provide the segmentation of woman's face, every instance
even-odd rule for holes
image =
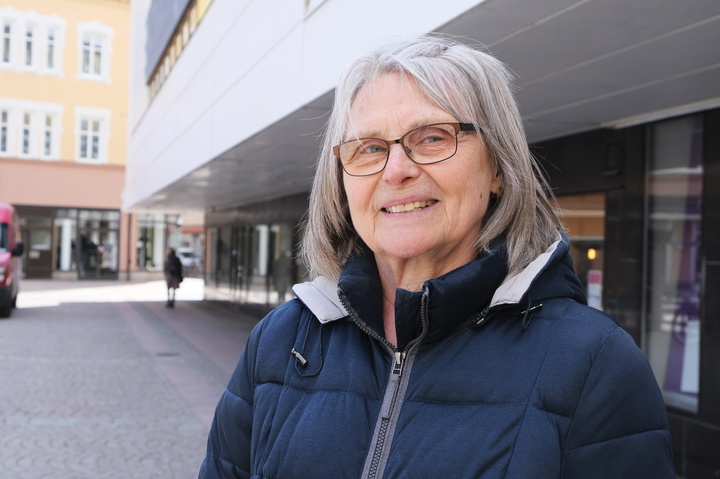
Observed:
[[[353,224],[359,235],[373,251],[379,261],[416,260],[429,260],[446,272],[472,260],[475,255],[474,243],[480,231],[482,219],[486,211],[490,193],[499,191],[500,181],[491,169],[486,149],[478,133],[460,132],[458,136],[458,147],[455,155],[440,163],[421,165],[415,163],[408,157],[399,144],[392,144],[385,169],[371,176],[353,177],[344,173],[344,183]],[[346,132],[346,137],[368,137],[394,140],[414,128],[431,123],[467,121],[472,119],[455,117],[430,101],[419,89],[412,78],[395,74],[385,74],[368,83],[359,90],[350,110],[350,131]]]

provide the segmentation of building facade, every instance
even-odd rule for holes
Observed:
[[[21,216],[25,254],[25,273],[28,278],[50,278],[111,279],[125,276],[128,271],[161,270],[167,245],[180,246],[203,236],[204,232],[182,236],[181,216],[154,212],[121,213],[121,196],[125,181],[125,168],[127,152],[130,24],[130,0],[24,0],[0,3],[0,199],[14,204]]]
[[[5,2],[0,8],[0,26],[2,33],[0,50],[0,198],[16,205],[21,218],[25,251],[25,271],[28,278],[48,278],[58,273],[81,278],[116,278],[128,261],[127,248],[122,235],[130,219],[120,212],[120,197],[124,182],[127,136],[128,56],[130,6],[128,0],[25,0],[21,2]]]
[[[319,0],[253,2],[230,0],[135,0],[132,5],[132,42],[129,157],[123,203],[126,209],[165,212],[189,210],[203,212],[206,228],[205,262],[206,298],[237,302],[266,310],[291,297],[291,285],[307,276],[297,256],[320,134],[332,104],[334,84],[345,65],[359,54],[396,36],[438,32],[478,41],[516,72],[518,97],[529,140],[557,196],[569,234],[576,271],[586,287],[590,304],[613,315],[647,354],[665,398],[671,422],[678,476],[688,478],[717,477],[720,465],[716,452],[720,445],[720,333],[718,248],[720,229],[713,184],[720,179],[720,53],[720,4],[714,1],[626,0],[536,2],[532,0],[456,1],[437,8],[436,2]]]

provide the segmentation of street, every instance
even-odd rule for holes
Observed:
[[[187,278],[178,291],[175,309],[165,308],[165,282],[85,281],[23,281],[17,308],[8,319],[0,320],[0,479],[98,479],[102,478],[183,479],[195,478],[204,456],[206,439],[216,404],[240,356],[249,332],[257,320],[224,305],[201,301],[203,284],[201,279]]]

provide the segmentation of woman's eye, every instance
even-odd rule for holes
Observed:
[[[417,144],[429,144],[447,141],[449,140],[451,135],[449,133],[442,130],[434,129],[424,131],[418,135],[414,142]]]
[[[430,135],[421,140],[425,143],[430,143],[437,142],[445,140],[445,138],[444,137],[435,135],[431,136]]]
[[[385,152],[385,146],[380,144],[365,144],[360,150],[360,154],[371,155],[377,154]]]

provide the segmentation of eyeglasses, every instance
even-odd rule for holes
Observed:
[[[399,138],[394,140],[387,140],[375,138],[362,138],[347,141],[333,147],[333,152],[340,160],[344,171],[350,176],[368,176],[378,173],[384,169],[388,161],[390,148],[394,144],[400,144],[409,158],[417,164],[430,164],[444,161],[454,156],[457,151],[457,136],[460,131],[467,132],[476,131],[475,125],[469,123],[454,122],[456,123],[436,123],[422,126],[409,131]]]

